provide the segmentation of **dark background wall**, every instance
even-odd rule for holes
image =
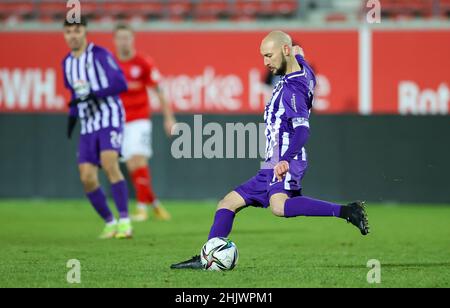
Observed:
[[[450,202],[450,118],[443,116],[404,117],[400,116],[320,116],[314,115],[311,120],[312,135],[307,147],[310,165],[304,183],[304,194],[331,200],[344,200],[363,199],[373,201]],[[63,198],[77,198],[83,196],[76,165],[76,139],[69,141],[65,138],[66,120],[65,115],[0,114],[0,198],[28,197]],[[255,174],[260,165],[261,159],[174,159],[170,153],[171,142],[162,131],[162,118],[157,115],[154,119],[153,145],[155,154],[151,162],[155,190],[162,199],[193,199],[218,198]],[[207,115],[203,117],[203,125],[211,121],[221,123],[224,128],[226,122],[261,122],[260,116],[231,116]],[[178,115],[178,121],[193,124],[193,115]]]

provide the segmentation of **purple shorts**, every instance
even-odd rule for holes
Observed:
[[[252,178],[238,187],[234,190],[244,199],[247,205],[267,208],[270,204],[270,199],[272,195],[279,193],[283,193],[287,194],[289,198],[301,195],[301,181],[307,169],[307,161],[292,161],[290,165],[290,170],[287,174],[282,182],[278,182],[274,174],[273,169],[262,169]]]
[[[95,165],[100,166],[100,153],[107,150],[112,150],[116,151],[121,155],[122,139],[122,128],[116,128],[111,127],[107,128],[103,128],[99,130],[92,133],[81,135],[80,136],[78,147],[78,164],[85,163],[90,163]]]

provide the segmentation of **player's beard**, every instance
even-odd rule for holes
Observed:
[[[85,40],[86,39],[80,39],[82,40],[77,41],[79,40],[73,41],[73,43],[71,44],[71,48],[72,52],[78,52],[87,44]]]
[[[81,48],[82,44],[81,44],[77,42],[73,43],[72,44],[72,49],[71,47],[72,52],[78,52]]]
[[[120,54],[122,58],[128,58],[130,57],[132,53],[131,48],[123,48],[123,46],[120,50]]]
[[[274,75],[279,76],[285,75],[287,70],[287,62],[285,57],[283,55],[282,60],[280,67],[274,72]]]

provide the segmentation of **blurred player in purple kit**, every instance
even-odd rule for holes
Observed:
[[[121,150],[124,119],[125,115],[121,100],[118,95],[122,92],[127,90],[127,85],[122,72],[111,54],[105,49],[87,41],[86,20],[83,16],[79,23],[64,22],[64,38],[71,51],[63,60],[63,73],[65,86],[71,91],[71,98],[67,134],[70,139],[78,118],[81,128],[78,150],[78,163],[81,181],[88,199],[106,224],[100,238],[104,239],[113,238],[132,238],[132,229],[128,213],[128,193],[126,183],[119,167],[119,158]],[[98,178],[98,170],[99,166],[104,170],[111,185],[112,195],[119,214],[118,222],[108,207],[106,197],[100,186]]]
[[[345,206],[306,197],[301,194],[301,181],[307,169],[307,158],[305,147],[310,135],[309,117],[313,102],[314,89],[316,84],[314,72],[304,58],[301,48],[297,46],[292,46],[292,41],[289,35],[280,31],[273,31],[264,38],[260,47],[260,52],[264,59],[264,64],[275,75],[283,76],[272,92],[272,98],[265,108],[264,117],[266,125],[266,158],[263,166],[257,175],[228,194],[219,203],[208,239],[216,237],[226,237],[230,234],[236,213],[247,206],[270,207],[273,214],[278,217],[321,216],[337,217],[343,219],[357,227],[363,235],[367,235],[369,231],[367,217],[362,201],[355,201]],[[192,259],[170,266],[175,269],[202,269],[200,256],[194,256]]]

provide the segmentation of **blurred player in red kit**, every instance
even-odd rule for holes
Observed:
[[[120,24],[115,28],[114,41],[116,49],[116,58],[125,76],[128,86],[128,91],[121,94],[121,98],[125,107],[126,119],[123,144],[123,157],[134,186],[138,203],[136,211],[131,218],[136,221],[144,221],[148,219],[148,207],[152,207],[156,218],[160,220],[170,220],[170,215],[159,202],[153,190],[150,170],[148,161],[152,154],[151,140],[152,128],[150,104],[147,89],[149,87],[153,88],[158,96],[164,117],[164,128],[169,137],[176,122],[170,107],[158,85],[161,79],[160,74],[151,58],[146,55],[136,52],[134,45],[134,32],[127,24]]]

